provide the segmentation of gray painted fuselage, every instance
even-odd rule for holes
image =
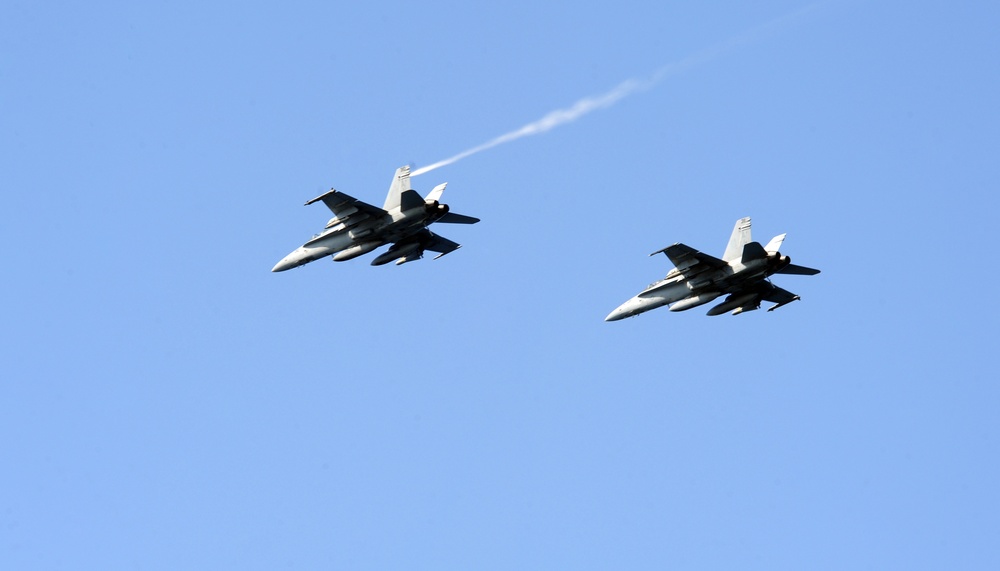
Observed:
[[[439,257],[458,249],[460,245],[429,231],[427,227],[436,222],[459,224],[475,224],[479,219],[450,212],[448,206],[439,202],[447,183],[438,185],[423,199],[409,185],[410,168],[405,166],[397,169],[383,208],[378,208],[334,189],[305,203],[307,206],[321,200],[334,214],[323,230],[277,263],[271,271],[280,272],[297,267],[330,255],[334,261],[346,261],[368,253],[387,244],[393,245],[373,260],[372,265],[382,265],[395,260],[397,265],[422,258],[425,250],[437,252]]]
[[[396,242],[415,232],[428,226],[438,219],[422,205],[420,207],[393,214],[388,212],[384,217],[375,219],[370,218],[349,228],[342,224],[336,223],[311,239],[278,262],[272,271],[278,272],[297,267],[327,256],[333,255],[336,261],[346,261],[372,251],[383,245]]]
[[[712,308],[707,314],[714,315],[729,312],[736,314],[757,309],[763,299],[777,303],[769,311],[800,298],[771,284],[766,278],[776,273],[788,273],[810,275],[817,274],[818,270],[791,265],[790,258],[777,252],[784,239],[784,234],[777,236],[765,247],[750,240],[750,218],[743,218],[737,222],[722,260],[709,256],[682,244],[677,244],[651,254],[665,253],[676,265],[663,279],[653,283],[610,313],[604,321],[618,321],[670,304],[670,311],[682,311],[708,303],[724,295],[729,295],[722,303]]]

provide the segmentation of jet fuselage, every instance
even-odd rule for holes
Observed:
[[[416,229],[425,228],[448,212],[448,207],[434,202],[403,211],[388,212],[381,218],[370,218],[350,226],[340,222],[336,217],[330,220],[325,229],[279,261],[271,271],[278,272],[294,268],[333,254],[335,261],[346,261],[370,252],[386,244],[395,242],[412,233]]]
[[[682,311],[705,304],[724,294],[739,290],[747,282],[766,278],[791,262],[788,257],[777,254],[764,259],[752,260],[745,264],[739,260],[735,260],[726,267],[712,273],[702,274],[692,279],[687,279],[676,269],[671,271],[666,278],[650,285],[642,292],[627,301],[617,308],[607,317],[606,321],[614,321],[637,315],[672,303],[671,311]]]
[[[768,311],[798,300],[799,296],[774,286],[767,278],[773,274],[816,275],[820,270],[792,265],[790,259],[778,251],[786,234],[777,235],[765,246],[751,240],[751,220],[747,217],[737,221],[722,258],[716,258],[679,243],[655,252],[651,256],[663,253],[676,265],[664,279],[655,282],[611,312],[604,320],[616,321],[667,305],[671,311],[682,311],[708,303],[724,295],[729,296],[710,310],[708,316],[729,312],[736,314],[757,309],[764,300],[776,303]]]

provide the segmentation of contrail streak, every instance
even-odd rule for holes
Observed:
[[[571,122],[595,110],[608,107],[625,97],[644,87],[642,82],[630,79],[622,83],[609,92],[599,96],[585,98],[577,102],[570,108],[553,111],[536,121],[528,124],[514,131],[504,134],[478,146],[471,148],[451,157],[430,165],[418,168],[411,173],[411,177],[419,175],[453,163],[466,157],[521,138],[546,132],[560,125]]]
[[[414,177],[454,163],[464,158],[507,143],[529,136],[544,133],[557,127],[574,121],[594,111],[612,106],[622,99],[637,92],[650,89],[668,77],[709,61],[738,46],[742,45],[758,38],[765,33],[785,25],[805,14],[816,9],[820,4],[812,4],[747,31],[727,41],[698,52],[681,60],[663,66],[645,79],[628,79],[606,93],[581,99],[569,107],[551,112],[540,119],[441,161],[414,170],[410,176]]]

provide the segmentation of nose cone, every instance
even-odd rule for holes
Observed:
[[[606,322],[618,321],[635,315],[639,313],[640,306],[638,298],[632,298],[621,305],[611,312],[605,319]]]
[[[605,318],[605,322],[617,321],[629,316],[619,308],[618,308],[613,311]]]
[[[272,272],[279,272],[298,267],[321,258],[333,252],[332,248],[327,245],[321,245],[319,246],[303,246],[288,254],[272,268]]]
[[[605,319],[605,322],[616,321],[635,316],[644,312],[661,306],[665,304],[667,300],[656,297],[641,297],[637,296],[630,299],[611,312]]]
[[[271,272],[280,272],[297,267],[303,263],[301,253],[301,248],[287,255],[272,268]]]
[[[296,266],[286,258],[280,261],[272,268],[271,272],[280,272],[285,271]]]

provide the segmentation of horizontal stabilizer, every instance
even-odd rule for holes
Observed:
[[[449,212],[436,221],[440,223],[465,224],[474,224],[480,221],[480,219],[473,217]]]
[[[759,242],[749,242],[743,246],[742,259],[742,263],[746,264],[754,260],[763,259],[767,257],[767,252]]]
[[[776,272],[780,274],[801,275],[815,275],[820,273],[820,270],[792,264],[790,264]]]

